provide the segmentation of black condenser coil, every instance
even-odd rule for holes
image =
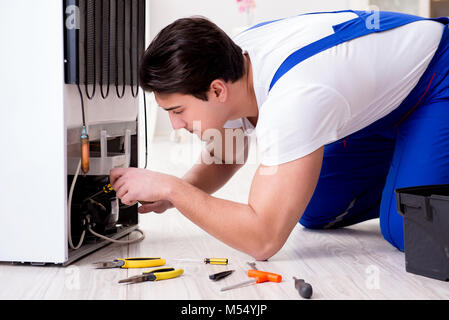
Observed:
[[[71,84],[84,85],[87,98],[91,99],[98,93],[105,99],[113,90],[119,98],[125,96],[126,86],[130,86],[131,94],[137,98],[139,88],[138,67],[144,50],[145,36],[145,0],[64,0],[65,84]]]

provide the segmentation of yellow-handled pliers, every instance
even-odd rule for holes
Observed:
[[[116,268],[144,268],[161,266],[165,265],[166,261],[165,259],[159,258],[139,257],[141,258],[122,258],[111,261],[100,262],[94,263],[97,269]]]
[[[158,269],[147,272],[145,272],[140,275],[135,276],[125,279],[119,281],[119,283],[138,283],[148,281],[153,281],[164,280],[174,278],[179,276],[183,274],[184,270],[183,269],[165,268],[160,268],[162,269]]]

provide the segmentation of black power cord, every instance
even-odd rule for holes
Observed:
[[[84,102],[82,92],[79,84],[78,82],[77,86],[80,97],[81,106],[82,112],[82,122],[84,128],[86,125],[85,117],[85,113]]]
[[[146,95],[144,91],[143,92],[144,110],[144,123],[145,123],[144,127],[145,135],[145,164],[144,169],[147,169],[148,161],[148,141],[147,122],[147,110],[146,99]]]

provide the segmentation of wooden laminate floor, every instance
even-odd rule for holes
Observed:
[[[146,239],[140,243],[129,245],[112,244],[99,250],[67,267],[53,266],[40,266],[0,264],[0,282],[3,288],[0,292],[0,299],[213,299],[301,299],[294,287],[293,276],[304,279],[314,287],[313,299],[449,299],[449,283],[418,276],[405,271],[404,254],[394,248],[382,238],[377,219],[339,230],[313,231],[297,225],[282,249],[268,261],[257,262],[258,269],[282,274],[282,283],[262,283],[220,293],[221,287],[247,280],[248,261],[252,261],[251,257],[233,249],[215,239],[192,223],[176,210],[172,209],[163,214],[140,215],[140,228],[146,233]],[[167,266],[182,267],[185,273],[179,278],[163,281],[126,285],[118,284],[118,280],[143,272],[139,270],[110,269],[106,270],[93,269],[91,263],[102,260],[135,256],[160,256],[167,259]],[[163,140],[156,140],[151,147],[150,169],[181,175],[190,165],[179,160],[193,150],[187,145],[174,143]],[[245,203],[247,198],[252,176],[256,167],[256,163],[248,163],[216,196]],[[205,265],[200,263],[174,262],[174,258],[203,258],[206,257],[226,257],[230,259],[229,266]],[[228,269],[236,270],[230,277],[218,282],[210,281],[207,275]],[[167,161],[166,155],[180,162]],[[136,237],[138,233],[129,236]]]

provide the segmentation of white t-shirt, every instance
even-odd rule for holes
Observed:
[[[245,118],[228,121],[224,126],[228,128],[242,127],[247,131],[254,131],[257,138],[258,152],[261,163],[268,166],[282,164],[305,156],[325,145],[336,141],[362,129],[388,114],[400,105],[417,83],[429,64],[438,47],[444,27],[441,23],[425,20],[412,23],[387,31],[368,35],[346,42],[317,54],[298,64],[282,76],[269,92],[269,87],[275,73],[279,67],[289,55],[298,49],[333,33],[332,26],[356,18],[357,14],[350,12],[295,16],[259,27],[237,35],[234,40],[251,58],[254,86],[259,112],[256,128]]]

